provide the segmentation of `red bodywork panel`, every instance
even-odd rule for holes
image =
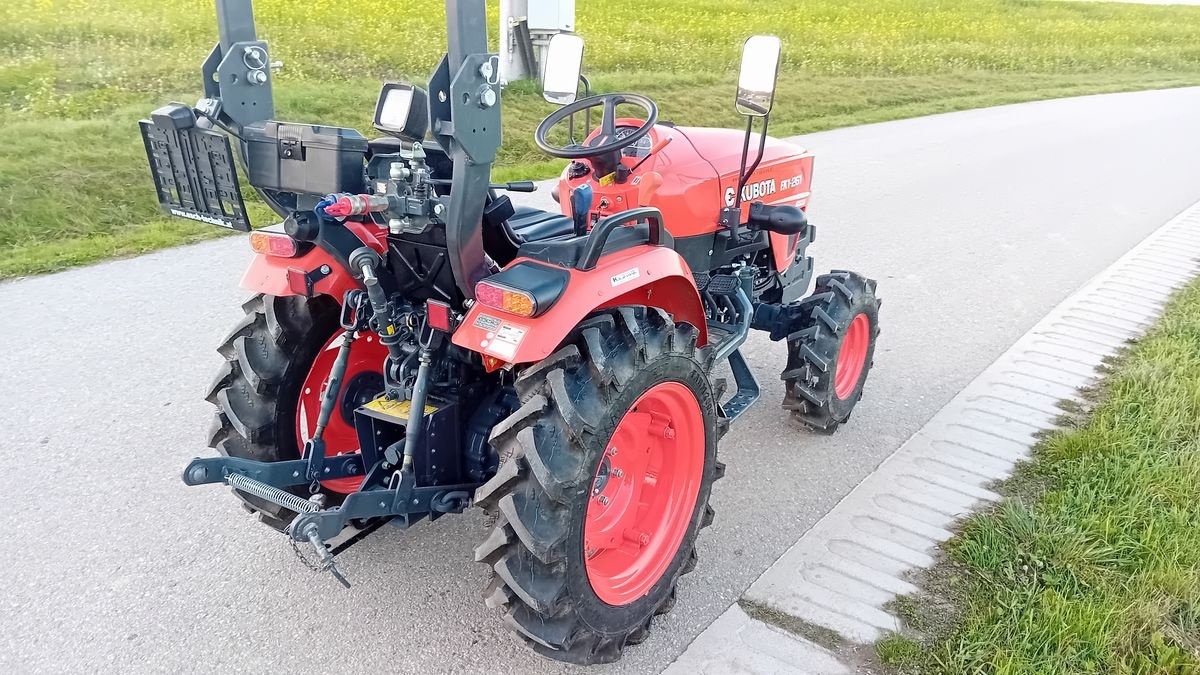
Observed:
[[[745,132],[730,129],[657,126],[647,135],[653,148],[666,139],[672,139],[642,164],[623,185],[591,174],[572,180],[567,179],[565,170],[560,180],[559,201],[564,214],[570,215],[570,193],[576,187],[589,182],[594,192],[593,213],[602,217],[641,206],[655,207],[662,211],[667,228],[676,239],[716,232],[721,208],[733,206]],[[761,162],[743,190],[743,220],[748,214],[750,201],[761,201],[770,205],[789,204],[808,210],[814,155],[793,144],[768,137]],[[773,256],[777,271],[784,271],[793,261],[795,243],[786,235],[770,233]],[[749,163],[757,152],[759,135],[751,135]],[[641,120],[619,119],[617,126],[641,126]],[[632,169],[642,158],[624,157],[621,162]]]
[[[346,291],[361,286],[345,267],[325,250],[314,246],[302,255],[290,258],[265,255],[255,255],[241,282],[242,287],[253,292],[276,296],[306,295],[306,289],[296,279],[325,265],[329,265],[331,270],[329,274],[313,284],[312,295],[330,295],[340,303]],[[386,230],[375,226],[346,220],[345,226],[362,241],[382,255],[387,251]]]
[[[663,247],[641,245],[603,256],[596,268],[586,272],[569,269],[571,278],[563,294],[547,312],[535,318],[521,317],[475,303],[451,338],[456,345],[511,364],[537,362],[552,354],[561,344],[564,338],[589,314],[598,309],[629,305],[658,307],[670,313],[676,321],[690,323],[699,330],[699,345],[707,344],[706,322],[702,304],[691,273],[683,259],[673,250]],[[517,258],[509,266],[529,259]]]

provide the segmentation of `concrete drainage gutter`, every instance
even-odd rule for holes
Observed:
[[[869,644],[900,625],[883,607],[891,599],[917,590],[904,579],[912,569],[932,565],[936,545],[949,538],[955,522],[980,506],[1000,498],[986,486],[1009,475],[1016,463],[1026,458],[1040,431],[1054,427],[1063,400],[1079,400],[1079,389],[1095,381],[1097,367],[1153,324],[1172,292],[1200,273],[1200,202],[1171,220],[1055,309],[955,397],[788,550],[664,672],[673,674],[718,673],[852,673],[856,669],[836,654],[848,646]]]

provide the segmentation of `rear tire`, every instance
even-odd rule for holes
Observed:
[[[318,352],[339,328],[337,304],[327,297],[307,298],[295,296],[281,297],[259,294],[242,305],[246,315],[217,349],[226,359],[205,397],[218,408],[209,432],[208,445],[224,455],[266,462],[293,460],[301,457],[296,431],[296,413],[302,385]],[[282,531],[296,514],[275,504],[237,492],[250,511],[258,514],[261,522]],[[306,485],[292,490],[307,497]]]
[[[852,272],[836,270],[818,278],[813,294],[797,303],[800,328],[788,336],[789,360],[781,377],[785,382],[784,408],[791,410],[802,423],[819,433],[832,434],[847,420],[863,393],[863,388],[872,365],[876,338],[879,334],[878,317],[880,302],[875,296],[876,282]]]
[[[624,647],[646,639],[652,617],[672,609],[678,578],[696,566],[695,537],[714,515],[708,503],[712,482],[724,473],[717,459],[718,408],[711,377],[710,350],[696,349],[696,330],[687,324],[676,324],[660,310],[637,307],[608,311],[585,321],[555,354],[522,372],[515,383],[523,405],[494,428],[490,437],[501,461],[496,475],[476,491],[475,501],[498,518],[490,535],[475,551],[476,560],[490,566],[495,573],[485,592],[486,605],[503,610],[505,620],[536,652],[554,659],[582,665],[617,661]],[[618,525],[648,523],[644,540],[636,532],[627,543],[592,544],[600,529],[593,529],[606,512],[595,504],[611,492],[614,505],[622,494],[634,494],[632,510],[620,510]],[[629,471],[617,473],[618,459],[613,438],[634,438],[621,429],[629,417],[663,426],[645,426],[646,457],[660,457],[653,448],[668,447],[672,459],[658,464],[646,459],[641,466],[653,468],[633,480],[640,445],[622,443],[630,459]],[[694,476],[695,498],[658,501],[659,490],[670,490],[677,476]],[[651,411],[654,392],[671,392],[686,413],[676,417]],[[597,561],[608,555],[636,557],[624,573],[608,580]],[[672,503],[658,530],[651,504]],[[666,441],[652,440],[652,428]]]

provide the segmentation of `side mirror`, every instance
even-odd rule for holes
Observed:
[[[735,107],[739,114],[755,117],[766,116],[771,110],[775,90],[780,58],[781,43],[778,37],[758,34],[747,39],[744,44]]]
[[[542,83],[544,100],[554,104],[565,105],[576,101],[582,64],[584,43],[583,38],[573,34],[559,33],[552,37],[545,53]]]
[[[384,84],[378,100],[374,118],[374,127],[380,131],[399,138],[414,141],[424,140],[429,124],[428,93],[423,89],[409,84],[388,82]]]

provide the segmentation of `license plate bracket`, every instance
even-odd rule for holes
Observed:
[[[228,137],[221,132],[196,126],[195,114],[190,108],[181,104],[171,104],[152,112],[151,119],[141,120],[139,124],[160,206],[171,215],[249,233],[251,228],[239,186],[236,166]]]

